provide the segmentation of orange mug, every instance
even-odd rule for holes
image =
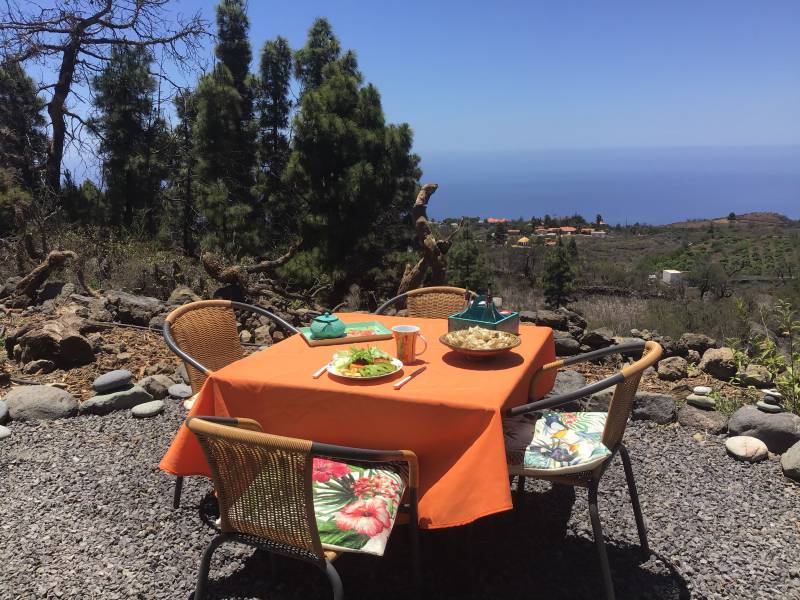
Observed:
[[[400,325],[392,327],[392,329],[397,346],[396,356],[403,364],[411,364],[416,358],[417,354],[422,354],[427,348],[427,340],[421,335],[419,326],[407,325]],[[420,338],[424,344],[423,351],[416,353],[416,338]]]

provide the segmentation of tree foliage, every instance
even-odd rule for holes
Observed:
[[[546,256],[544,275],[542,279],[543,290],[546,302],[551,307],[565,306],[574,290],[575,270],[570,259],[568,248],[564,244],[560,236],[557,243]]]
[[[469,227],[464,227],[454,242],[447,255],[447,277],[450,284],[472,290],[484,290],[491,287],[490,274],[485,258]]]

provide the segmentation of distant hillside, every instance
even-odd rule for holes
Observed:
[[[783,226],[792,225],[792,220],[782,214],[770,212],[750,212],[736,215],[736,222],[741,223],[749,223],[762,225]],[[729,222],[728,216],[710,219],[687,220],[668,224],[667,227],[677,228],[692,229],[708,227],[712,223],[718,225],[727,225]]]

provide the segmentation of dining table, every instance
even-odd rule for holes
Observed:
[[[520,326],[520,346],[490,359],[476,360],[451,350],[438,340],[448,329],[448,320],[348,313],[336,313],[346,323],[376,321],[388,328],[401,324],[418,326],[428,348],[404,369],[384,378],[360,381],[341,378],[326,372],[316,379],[312,375],[331,360],[333,353],[348,345],[310,347],[299,333],[210,373],[188,414],[194,416],[248,417],[257,420],[266,432],[324,443],[383,450],[411,449],[419,459],[419,524],[423,528],[455,527],[512,508],[502,422],[503,410],[545,396],[554,385],[555,370],[541,374],[530,389],[535,373],[556,357],[553,336],[550,327]],[[182,424],[161,462],[160,469],[177,476],[210,476],[209,465],[195,436]],[[396,345],[393,338],[356,345],[374,345],[395,356]],[[422,366],[426,369],[397,390],[393,384]]]

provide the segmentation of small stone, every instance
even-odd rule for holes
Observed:
[[[128,409],[132,408],[139,404],[152,401],[153,397],[139,386],[132,386],[128,389],[111,392],[107,394],[97,395],[84,402],[80,407],[80,412],[91,414],[104,415],[114,411]]]
[[[261,325],[254,330],[254,337],[253,342],[259,345],[271,345],[273,341],[269,331],[269,326],[265,325]]]
[[[712,388],[707,386],[697,386],[693,388],[693,393],[697,395],[704,396],[708,395],[712,392]]]
[[[704,434],[700,432],[697,432],[692,435],[693,439],[699,443],[703,443],[707,440]]]
[[[155,416],[164,411],[164,402],[160,400],[152,400],[154,401],[147,402],[134,406],[131,410],[132,416],[136,418],[147,418]]]
[[[707,396],[703,396],[694,394],[690,394],[686,399],[686,402],[691,405],[699,408],[708,409],[716,409],[716,401],[712,398]]]
[[[756,407],[760,410],[767,413],[774,414],[784,412],[784,409],[779,405],[772,404],[762,401],[756,402]]]
[[[8,438],[11,434],[11,430],[4,426],[0,425],[0,440],[2,440]]]
[[[239,335],[240,343],[245,344],[250,343],[253,337],[251,333],[247,330],[242,330]]]
[[[7,405],[4,401],[0,400],[0,424],[1,424],[5,423],[8,419],[8,409]]]
[[[187,411],[191,410],[195,402],[196,398],[197,397],[191,397],[183,402],[183,406]]]
[[[783,397],[781,393],[776,389],[772,388],[768,388],[770,389],[764,389],[763,392],[766,395],[768,395],[778,399],[782,399]]]
[[[701,359],[701,355],[698,351],[689,349],[687,352],[686,359],[688,363],[695,365],[699,363]]]
[[[62,382],[51,382],[47,384],[47,385],[61,389],[66,390],[68,390],[69,386],[66,382],[60,381]]]
[[[759,388],[768,387],[772,382],[772,375],[766,367],[756,364],[749,364],[746,368],[745,372],[741,376],[742,384],[746,386],[753,386]]]
[[[131,386],[133,375],[129,370],[114,370],[97,377],[92,384],[92,389],[99,394],[102,394],[122,389]]]
[[[770,394],[765,394],[763,398],[763,402],[767,404],[769,404],[777,406],[781,406],[781,399],[778,397],[774,396]]]
[[[796,481],[800,482],[800,442],[795,444],[781,456],[781,466],[785,476]]]
[[[187,385],[183,384],[176,384],[169,387],[168,392],[169,396],[180,399],[185,399],[190,397],[193,393],[191,387]]]
[[[749,436],[734,436],[725,441],[725,445],[726,449],[730,455],[739,460],[751,462],[756,462],[767,458],[767,446],[759,439]]]
[[[122,352],[118,354],[117,353],[116,360],[119,364],[126,363],[130,361],[132,357],[131,353],[127,352]]]

